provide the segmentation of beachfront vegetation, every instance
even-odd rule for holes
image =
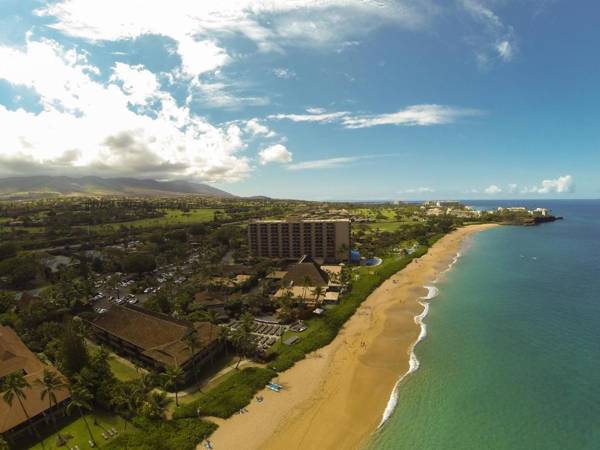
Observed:
[[[176,418],[203,416],[212,416],[226,418],[238,412],[250,402],[256,392],[263,388],[277,373],[273,370],[266,368],[249,367],[233,374],[220,384],[203,395],[198,400],[184,405],[175,411],[174,416]]]
[[[135,429],[125,434],[119,436],[110,442],[104,447],[108,450],[120,450],[124,449],[135,450],[194,450],[200,442],[214,431],[218,427],[214,423],[197,419],[180,419],[167,421],[163,420],[152,420],[141,417],[134,420]]]

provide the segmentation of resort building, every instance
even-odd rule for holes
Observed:
[[[351,223],[349,219],[297,219],[291,218],[287,220],[268,220],[251,222],[248,227],[248,242],[251,256],[287,259],[297,259],[304,255],[325,261],[347,261],[349,256],[351,237]]]
[[[50,407],[47,397],[41,400],[42,389],[36,381],[42,378],[44,369],[48,369],[58,374],[58,370],[41,362],[26,346],[11,328],[4,326],[0,326],[0,384],[8,375],[21,372],[30,386],[24,390],[23,406],[30,417],[29,421],[16,397],[11,406],[0,400],[0,434],[13,438],[27,430],[32,426],[42,422],[49,423],[52,416],[64,416],[65,403],[69,397],[67,388],[55,392],[57,404]]]
[[[223,345],[218,341],[219,327],[207,322],[192,322],[175,319],[170,316],[154,312],[130,305],[126,306],[112,305],[108,310],[98,315],[90,324],[96,340],[111,347],[125,356],[149,368],[161,371],[173,366],[177,366],[184,370],[186,376],[190,377],[192,369],[199,369],[222,349]],[[190,345],[189,335],[195,336],[193,345]]]
[[[320,266],[308,257],[302,257],[297,263],[290,266],[286,272],[277,272],[281,274],[280,283],[280,288],[272,295],[276,299],[288,297],[294,300],[300,300],[309,306],[313,307],[320,303],[337,304],[339,300],[340,291],[342,286],[340,281],[341,275],[341,266]]]

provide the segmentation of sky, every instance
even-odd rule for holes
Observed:
[[[600,198],[600,135],[600,49],[599,4],[590,0],[237,0],[202,1],[90,0],[0,0],[0,176],[55,175],[182,179],[207,183],[236,194],[319,200],[381,200],[519,198]]]

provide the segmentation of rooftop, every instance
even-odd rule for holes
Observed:
[[[283,284],[287,286],[293,285],[294,286],[315,286],[326,287],[328,284],[328,276],[326,272],[320,269],[318,265],[313,262],[304,262],[291,265],[282,280]]]
[[[48,400],[41,400],[41,387],[37,386],[36,380],[42,377],[43,371],[46,368],[58,373],[56,369],[43,363],[28,349],[15,332],[10,327],[0,326],[0,379],[14,372],[23,371],[26,379],[31,387],[25,390],[26,397],[23,402],[30,417],[34,417],[48,409]],[[11,406],[0,400],[0,434],[10,430],[27,420],[16,398]],[[65,388],[64,390],[56,392],[57,402],[61,402],[70,396]]]
[[[200,322],[192,323],[187,321],[177,320],[167,315],[156,313],[140,308],[129,306],[112,305],[105,313],[99,315],[92,323],[99,328],[142,349],[143,354],[167,366],[178,365],[184,365],[193,355],[183,339],[190,333],[197,332],[197,341],[195,353],[199,352],[216,340],[218,335],[218,327],[207,322]]]

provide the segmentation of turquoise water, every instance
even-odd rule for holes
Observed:
[[[503,227],[478,234],[439,287],[439,295],[431,301],[429,314],[425,319],[428,335],[415,349],[421,367],[400,383],[398,404],[393,414],[374,440],[373,449],[600,449],[600,201],[548,202],[555,212],[565,216],[566,220],[536,227]]]

